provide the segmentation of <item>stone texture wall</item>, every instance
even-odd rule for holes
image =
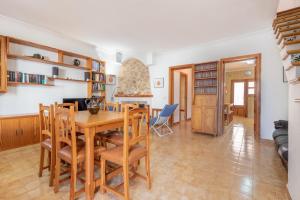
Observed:
[[[148,67],[142,63],[142,62],[137,59],[133,58],[130,58],[122,63],[120,74],[118,78],[117,85],[117,90],[116,94],[127,95],[146,95],[151,94],[150,79]]]

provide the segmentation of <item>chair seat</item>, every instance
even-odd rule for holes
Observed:
[[[60,157],[64,160],[69,163],[71,163],[72,159],[72,155],[71,148],[70,146],[64,146],[58,153],[59,157]],[[78,163],[83,162],[85,158],[85,146],[83,145],[77,144],[77,159]],[[103,152],[107,149],[105,147],[99,146],[95,146],[94,149],[95,158],[96,156],[100,156],[102,152]]]
[[[101,137],[105,142],[116,145],[117,146],[123,145],[123,136],[122,132],[116,131],[111,131],[111,132],[104,134],[99,135],[99,137]]]
[[[101,152],[101,157],[106,160],[109,161],[110,161],[119,165],[122,165],[123,163],[123,146],[119,146],[107,150],[102,153]],[[130,164],[140,159],[146,155],[147,151],[145,147],[138,145],[136,145],[131,147],[130,152],[128,158],[128,160]]]
[[[49,151],[53,150],[52,149],[51,139],[49,138],[45,139],[45,140],[41,142],[41,146]]]

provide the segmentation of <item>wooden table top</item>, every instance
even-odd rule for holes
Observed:
[[[75,121],[76,125],[83,128],[87,128],[92,127],[104,125],[112,123],[120,122],[124,121],[124,113],[118,112],[104,111],[100,111],[95,115],[90,114],[89,111],[80,111],[75,113]]]

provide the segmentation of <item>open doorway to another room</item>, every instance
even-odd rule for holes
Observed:
[[[260,117],[260,54],[253,55],[231,58],[221,60],[221,64],[223,73],[223,89],[221,97],[224,103],[223,108],[223,126],[224,132],[230,129],[234,126],[247,128],[255,137],[259,137]]]
[[[190,68],[177,68],[179,69],[173,68],[172,70],[173,80],[172,96],[173,102],[174,104],[178,104],[178,106],[174,113],[173,118],[173,123],[179,123],[183,121],[189,120],[191,119],[192,105],[192,67],[188,67]]]

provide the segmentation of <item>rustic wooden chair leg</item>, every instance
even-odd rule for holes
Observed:
[[[148,188],[150,191],[151,187],[151,183],[150,168],[150,162],[149,155],[146,155],[145,158],[145,164],[146,170],[147,180]]]
[[[43,172],[44,162],[44,156],[45,150],[42,146],[40,152],[40,164],[39,173],[39,177],[41,177]]]
[[[48,162],[48,167],[49,165],[48,170],[49,172],[51,169],[51,153],[52,152],[48,151],[48,158],[47,156]]]
[[[129,174],[128,165],[124,165],[123,168],[123,173],[124,189],[124,198],[125,200],[129,200],[130,196],[129,198]]]
[[[71,169],[71,174],[70,189],[70,200],[74,200],[75,198],[76,187],[77,173],[77,164],[76,162],[72,164]]]
[[[101,182],[100,189],[101,193],[105,193],[106,191],[104,187],[105,185],[106,187],[106,160],[105,160],[101,158],[101,162],[100,173],[101,177],[99,178],[101,178]]]
[[[55,175],[55,157],[53,152],[51,152],[51,158],[50,173],[50,178],[49,185],[50,187],[53,186],[54,179]]]
[[[58,156],[56,160],[55,171],[54,186],[54,191],[56,194],[59,190],[59,182],[61,166],[61,160]]]

